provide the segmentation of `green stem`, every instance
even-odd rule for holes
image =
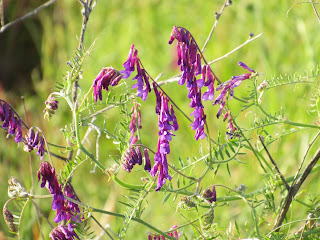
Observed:
[[[126,183],[121,180],[114,175],[112,175],[112,178],[116,183],[125,188],[138,190],[142,190],[144,189],[144,185],[134,185]]]
[[[88,97],[91,92],[92,92],[93,86],[91,86],[91,87],[87,93],[84,97],[84,98],[81,103],[79,107],[78,106],[78,111],[79,113],[81,109]]]
[[[73,199],[66,196],[65,197],[66,199],[80,206],[90,210],[92,212],[96,212],[105,214],[113,216],[122,218],[126,218],[126,216],[122,214],[117,213],[103,210],[91,207]],[[152,230],[162,235],[166,238],[168,239],[177,240],[164,232],[158,229],[146,222],[140,219],[141,218],[132,217],[131,220],[139,223],[146,226]]]

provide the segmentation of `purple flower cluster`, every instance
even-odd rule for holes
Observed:
[[[127,60],[123,65],[125,69],[120,71],[121,74],[123,79],[126,79],[130,77],[131,73],[135,71],[135,67],[137,70],[137,74],[133,79],[133,80],[137,80],[137,83],[132,86],[133,89],[137,87],[137,94],[139,98],[140,96],[144,102],[147,99],[148,93],[151,92],[151,86],[150,88],[149,78],[146,73],[145,69],[140,66],[140,60],[138,56],[138,52],[137,49],[134,49],[134,45],[132,45],[129,52]]]
[[[192,36],[189,31],[183,28],[178,29],[175,25],[172,30],[171,37],[168,44],[171,44],[176,38],[177,44],[178,65],[180,65],[180,68],[183,73],[182,76],[178,82],[180,85],[184,85],[186,81],[186,86],[189,92],[187,97],[191,99],[190,106],[194,111],[190,114],[194,116],[194,122],[190,125],[192,130],[196,130],[195,136],[195,140],[202,139],[205,137],[204,127],[206,119],[206,115],[204,114],[202,100],[205,101],[207,100],[212,101],[214,98],[214,84],[215,78],[213,73],[209,65],[201,66],[201,56],[198,52],[199,48],[196,42]],[[204,86],[208,88],[202,96],[201,90]],[[201,75],[199,79],[197,79],[197,75]]]
[[[122,155],[121,160],[121,164],[122,168],[128,172],[131,172],[132,168],[137,164],[141,165],[143,161],[142,156],[142,154],[139,146],[134,146],[138,139],[138,135],[134,136],[137,130],[137,125],[136,118],[138,118],[138,126],[141,130],[142,127],[141,122],[141,113],[139,105],[140,104],[136,104],[136,107],[132,107],[131,112],[132,112],[131,116],[131,120],[129,124],[130,137],[129,141],[130,145],[124,152]],[[144,169],[150,172],[151,168],[151,164],[147,149],[144,149],[145,162],[145,166]]]
[[[107,92],[109,86],[116,86],[122,78],[122,75],[115,69],[111,67],[107,67],[102,69],[94,81],[93,85],[94,97],[96,103],[99,96],[100,101],[101,99],[102,101],[102,89],[105,89]]]
[[[164,236],[160,235],[153,235],[149,234],[148,236],[148,240],[165,240],[166,238]],[[175,239],[179,239],[180,236],[181,238],[182,233],[178,234],[177,230],[176,230],[173,232],[168,233],[168,235],[175,238]],[[178,227],[175,225],[169,230],[172,230]]]
[[[172,105],[170,106],[170,110],[169,112],[168,99],[162,92],[160,94],[155,85],[154,84],[155,94],[156,92],[157,106],[161,108],[158,114],[159,132],[159,136],[158,143],[157,152],[154,157],[155,164],[154,165],[150,172],[153,177],[155,177],[158,171],[159,171],[156,191],[160,190],[163,185],[166,181],[166,179],[171,180],[171,177],[168,172],[167,156],[170,152],[169,140],[170,142],[173,136],[172,131],[178,130],[179,128]]]
[[[216,202],[216,192],[214,184],[212,187],[212,190],[209,188],[206,189],[203,194],[203,197],[211,203]]]
[[[53,229],[49,235],[49,237],[53,240],[70,240],[79,239],[78,235],[75,233],[73,229],[69,229],[67,226],[61,225],[59,225]]]
[[[43,137],[39,135],[39,131],[34,132],[33,128],[30,128],[25,137],[24,147],[24,151],[29,152],[30,152],[35,148],[39,149],[38,150],[36,154],[41,156],[41,160],[43,159],[44,151],[45,151],[44,146],[44,141]]]
[[[23,139],[22,134],[21,123],[21,119],[15,116],[15,112],[14,111],[10,105],[4,101],[0,99],[0,120],[3,122],[2,127],[3,129],[7,129],[9,134],[11,135],[15,135],[15,142],[18,143],[22,141]]]
[[[63,193],[60,185],[58,181],[55,173],[55,169],[47,162],[40,163],[40,168],[38,172],[38,182],[42,177],[41,188],[46,187],[53,196],[52,209],[57,211],[56,217],[54,218],[54,222],[58,223],[62,221],[69,221],[68,228],[64,226],[61,230],[67,230],[70,235],[75,234],[73,230],[74,223],[80,222],[80,210],[78,205],[72,202],[65,199],[64,195],[66,196],[75,200],[80,201],[71,184],[68,181],[64,189],[64,194]],[[64,239],[74,239],[72,238],[61,238]]]
[[[252,73],[247,73],[242,75],[236,76],[234,76],[229,80],[223,83],[216,88],[216,91],[221,91],[221,92],[214,102],[213,105],[219,104],[220,106],[217,115],[218,119],[221,115],[225,107],[226,101],[228,97],[227,93],[229,92],[230,96],[230,100],[233,97],[234,93],[234,88],[239,86],[242,82],[243,81],[250,78],[253,72],[254,73],[256,72],[250,68],[242,62],[238,62],[238,65]]]
[[[39,182],[42,177],[41,188],[42,188],[46,187],[53,196],[52,209],[57,211],[62,209],[64,205],[64,196],[61,189],[61,185],[58,182],[55,172],[55,168],[52,167],[49,162],[45,161],[40,163],[40,168],[38,171],[38,180]],[[55,217],[55,222],[59,222]]]
[[[81,222],[80,217],[80,210],[78,205],[72,202],[65,199],[64,200],[64,204],[61,208],[57,210],[57,214],[53,221],[57,222],[57,223],[64,220],[68,222],[71,220],[73,222],[68,224],[69,229],[73,229],[73,223],[77,223]],[[75,200],[80,201],[72,186],[68,181],[64,189],[64,195]]]
[[[44,110],[44,118],[50,119],[55,112],[58,108],[58,102],[55,98],[50,95],[45,103],[46,104],[46,108]]]

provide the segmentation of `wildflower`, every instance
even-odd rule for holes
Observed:
[[[137,80],[137,84],[136,82],[132,87],[132,89],[138,88],[137,89],[137,94],[139,98],[140,96],[144,102],[147,99],[148,93],[151,92],[151,86],[150,88],[149,78],[146,73],[145,69],[140,67],[140,60],[138,57],[138,51],[134,49],[134,45],[132,45],[129,51],[129,54],[127,60],[123,65],[125,69],[120,71],[121,74],[123,79],[126,79],[130,77],[131,73],[135,71],[135,68],[137,68],[137,74],[133,79],[133,80]]]
[[[101,101],[102,99],[102,89],[105,89],[107,92],[110,85],[113,86],[117,85],[123,76],[120,73],[120,72],[115,69],[111,67],[107,67],[109,68],[103,68],[98,75],[94,81],[93,85],[94,95],[95,102],[97,102],[98,96]]]
[[[201,56],[198,52],[199,48],[195,40],[191,35],[189,31],[183,28],[178,29],[175,25],[172,30],[171,37],[168,44],[171,44],[176,38],[177,42],[177,50],[178,60],[177,64],[181,67],[182,75],[178,82],[182,86],[186,81],[186,86],[188,90],[188,96],[191,100],[190,105],[191,108],[195,108],[193,112],[190,114],[194,116],[194,122],[190,125],[192,129],[196,131],[195,136],[196,140],[205,138],[204,128],[206,117],[203,111],[203,107],[202,100],[208,100],[212,101],[214,98],[214,81],[215,79],[212,74],[212,71],[209,65],[201,66]],[[204,86],[207,87],[207,91],[201,96],[201,90]],[[201,78],[197,80],[197,76],[201,73]]]
[[[72,202],[65,199],[64,198],[64,203],[62,207],[61,208],[57,210],[57,214],[55,218],[54,219],[55,222],[59,222],[63,220],[70,222],[70,220],[73,222],[77,222],[77,223],[81,221],[79,216],[80,212],[80,210],[78,204]],[[67,182],[64,189],[64,195],[75,200],[80,201],[72,186],[70,182]],[[73,223],[69,223],[68,227],[71,229],[73,228]]]
[[[125,69],[126,70],[121,70],[120,73],[122,74],[122,78],[125,79],[129,78],[131,74],[135,69],[135,64],[138,59],[137,60],[137,55],[138,51],[136,49],[134,52],[134,45],[132,45],[129,52],[127,60],[123,65]]]
[[[39,135],[39,131],[34,132],[33,128],[30,128],[25,137],[26,141],[24,144],[24,151],[29,152],[31,152],[34,148],[38,148],[37,155],[40,155],[42,160],[44,153],[44,139]]]
[[[233,124],[233,121],[231,115],[229,115],[228,120],[227,130],[226,134],[231,138],[229,139],[233,139],[235,137],[239,137],[242,135],[236,134],[234,133],[238,130],[237,129]]]
[[[148,236],[148,240],[153,240],[151,239],[158,240],[163,240],[167,239],[165,237],[161,235],[161,236],[154,234],[156,235],[153,235],[149,234]],[[176,230],[173,232],[168,233],[168,235],[175,238],[175,239],[179,239],[182,235],[182,232],[178,234],[177,230]],[[177,225],[174,225],[169,231],[173,230],[177,228]]]
[[[20,118],[15,116],[15,112],[14,111],[9,104],[4,101],[0,99],[0,120],[4,122],[3,123],[2,128],[7,129],[8,129],[8,134],[13,135],[15,135],[15,142],[18,143],[22,141],[23,139],[22,134],[21,123],[22,123]]]
[[[6,223],[10,231],[14,233],[17,233],[18,231],[14,222],[14,218],[12,213],[6,208],[6,204],[3,208],[3,216]]]
[[[11,109],[10,108],[9,103],[8,105],[5,101],[4,103],[1,110],[1,119],[3,122],[2,128],[7,129],[9,126],[10,121],[12,113]]]
[[[73,229],[69,229],[67,226],[61,225],[59,225],[56,227],[50,232],[49,237],[53,240],[70,240],[79,239],[78,235],[75,233]]]
[[[174,117],[170,114],[168,104],[168,98],[161,93],[160,95],[161,99],[160,113],[158,114],[159,130],[159,134],[157,152],[154,157],[155,164],[151,170],[150,173],[154,178],[159,171],[156,191],[160,190],[165,183],[166,179],[171,180],[171,177],[168,172],[167,156],[170,152],[169,140],[171,141],[173,135],[171,131],[178,129],[175,116]],[[170,106],[170,110],[174,107]],[[172,123],[175,122],[173,127]]]
[[[122,168],[128,172],[132,172],[131,171],[135,164],[137,164],[141,165],[142,163],[142,154],[139,147],[136,147],[136,148],[132,145],[130,145],[125,151],[122,156],[121,159],[122,160],[121,163]]]
[[[22,136],[21,121],[19,118],[17,125],[17,129],[16,127],[17,132],[15,138],[15,142],[17,143],[21,142],[23,138]]]
[[[211,203],[216,202],[216,192],[214,184],[212,187],[212,190],[209,188],[206,189],[203,194],[203,197]]]
[[[155,82],[153,82],[153,87],[156,97],[156,105],[155,112],[158,114],[160,114],[161,108],[161,96],[157,88],[157,86]]]
[[[255,71],[250,68],[245,64],[244,63],[239,61],[238,64],[239,66],[249,71],[250,72],[255,73]]]
[[[55,210],[61,210],[64,205],[64,197],[61,189],[61,185],[58,182],[55,172],[55,168],[52,167],[49,163],[45,161],[40,163],[40,168],[38,171],[38,180],[39,182],[42,177],[41,188],[42,188],[46,187],[53,196],[52,209]]]
[[[55,114],[55,112],[58,108],[58,102],[55,98],[50,95],[45,103],[46,104],[46,108],[44,110],[44,114],[45,112],[44,118],[46,118],[50,119],[53,114]]]
[[[253,72],[254,73],[256,72],[250,68],[242,62],[238,62],[238,65],[252,73],[247,73],[242,75],[236,76],[234,76],[229,80],[219,85],[216,89],[216,91],[221,91],[219,95],[214,102],[213,105],[220,104],[219,110],[217,114],[217,118],[219,118],[223,111],[226,103],[227,98],[227,94],[228,92],[230,96],[230,100],[233,97],[234,93],[234,88],[239,86],[242,82],[243,81],[250,78]]]
[[[145,161],[145,165],[144,169],[149,172],[150,172],[151,168],[151,164],[148,152],[148,151],[145,147],[144,151]]]

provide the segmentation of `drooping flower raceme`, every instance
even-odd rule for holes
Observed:
[[[201,66],[201,54],[198,52],[199,48],[196,42],[188,30],[174,26],[171,35],[169,42],[170,45],[176,38],[177,42],[177,50],[178,60],[177,64],[179,65],[182,72],[182,76],[178,82],[180,85],[184,85],[186,81],[186,86],[189,92],[187,97],[191,99],[190,107],[195,109],[191,114],[194,118],[194,122],[190,125],[192,129],[196,131],[195,136],[195,140],[202,139],[205,137],[204,127],[206,119],[206,115],[204,114],[202,100],[205,101],[207,100],[212,101],[214,98],[214,82],[215,80],[214,75],[209,65]],[[207,87],[207,90],[202,94],[200,90],[204,87]],[[200,74],[200,78],[196,77]]]
[[[167,239],[165,237],[161,235],[162,236],[155,234],[153,235],[151,234],[148,235],[148,240],[163,240]],[[179,232],[176,230],[173,232],[168,233],[168,235],[175,238],[175,239],[179,239],[182,235],[182,231],[181,233],[177,233]],[[173,230],[177,228],[177,225],[174,225],[169,231]]]
[[[154,165],[150,172],[154,178],[158,172],[158,178],[156,191],[160,190],[165,183],[166,179],[171,180],[171,176],[169,175],[168,170],[167,156],[170,152],[169,140],[170,142],[173,136],[172,131],[176,131],[179,127],[176,119],[174,111],[172,106],[170,106],[170,110],[169,112],[168,99],[164,94],[157,91],[160,96],[161,100],[160,111],[158,115],[159,131],[159,136],[158,143],[157,152],[154,157],[155,164]],[[156,91],[156,87],[154,84],[155,89]]]
[[[221,115],[225,107],[226,101],[228,97],[227,92],[230,96],[230,100],[233,97],[234,93],[234,88],[238,87],[242,82],[243,81],[250,78],[253,72],[254,73],[256,72],[250,68],[242,62],[238,62],[238,65],[252,73],[247,73],[242,75],[236,76],[234,76],[229,80],[223,83],[216,88],[216,91],[221,91],[219,95],[214,102],[213,105],[219,104],[220,105],[219,110],[217,114],[218,119]]]
[[[15,135],[15,137],[14,141],[17,143],[21,142],[23,139],[22,134],[21,123],[21,119],[15,116],[15,112],[14,111],[9,104],[4,101],[0,99],[0,121],[2,121],[3,122],[2,127],[3,129],[7,129],[8,130],[8,134],[13,135]]]
[[[136,82],[132,87],[133,89],[137,88],[137,95],[144,101],[146,100],[149,92],[151,92],[151,89],[148,75],[146,73],[145,69],[140,66],[140,60],[138,56],[138,50],[134,48],[134,45],[132,45],[129,52],[127,60],[123,65],[125,69],[126,70],[121,70],[120,73],[122,74],[122,78],[125,79],[129,78],[133,71],[137,70],[137,74],[133,79],[133,80],[137,80],[137,84]]]
[[[38,148],[37,155],[40,155],[42,161],[43,158],[44,152],[45,151],[44,146],[45,143],[43,137],[41,136],[40,135],[39,131],[34,132],[33,128],[30,128],[25,137],[26,142],[24,142],[24,151],[29,152],[31,152],[34,148]]]
[[[143,161],[142,154],[141,150],[139,146],[135,146],[138,140],[138,135],[134,136],[134,135],[137,131],[137,126],[140,130],[142,128],[141,121],[141,113],[139,104],[135,103],[135,107],[132,107],[131,112],[131,120],[129,124],[130,137],[129,140],[129,146],[123,153],[121,159],[121,165],[124,170],[128,172],[132,172],[131,171],[136,164],[137,164],[141,165]],[[151,165],[147,149],[144,149],[145,163],[145,165],[144,169],[150,172],[151,168]],[[138,125],[136,119],[136,117],[138,120]]]
[[[96,103],[98,98],[101,100],[102,100],[102,89],[106,89],[104,90],[108,91],[109,86],[116,86],[122,78],[122,75],[115,69],[111,67],[107,67],[102,69],[94,81],[93,85],[94,97]]]
[[[65,199],[64,195],[75,200],[80,201],[71,184],[67,181],[63,195],[62,188],[57,179],[55,172],[55,168],[50,165],[50,163],[45,161],[40,163],[40,168],[38,172],[38,181],[42,180],[41,184],[41,188],[46,187],[53,196],[52,209],[57,212],[54,222],[58,223],[62,221],[69,222],[68,227],[64,226],[59,226],[62,228],[54,228],[58,231],[52,231],[52,236],[64,236],[60,233],[64,232],[66,236],[74,236],[78,238],[73,229],[74,227],[74,223],[80,222],[80,210],[77,204],[74,203]],[[63,239],[75,239],[73,238],[60,238]],[[54,239],[61,239],[59,238],[51,238]]]
[[[38,172],[38,180],[39,182],[42,178],[41,187],[42,188],[46,187],[53,196],[52,209],[55,210],[61,210],[64,205],[64,197],[61,188],[61,186],[58,181],[55,172],[55,168],[52,167],[49,162],[45,161],[40,163],[40,168]],[[57,220],[56,218],[55,221]]]
[[[49,237],[53,240],[69,240],[80,239],[77,234],[73,231],[73,229],[70,230],[67,226],[61,225],[59,225],[56,227],[50,232]]]

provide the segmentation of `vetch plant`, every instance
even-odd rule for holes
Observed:
[[[309,152],[314,147],[320,132],[320,124],[291,121],[281,110],[272,115],[266,108],[263,93],[284,85],[295,84],[314,84],[319,73],[319,67],[306,76],[289,76],[285,79],[263,79],[254,63],[247,65],[242,61],[234,62],[240,67],[241,74],[229,73],[230,79],[218,78],[215,68],[204,56],[211,54],[204,51],[225,7],[230,6],[232,1],[226,1],[220,13],[216,13],[216,21],[204,47],[200,48],[194,36],[186,28],[173,26],[168,45],[176,43],[177,66],[181,69],[176,82],[169,85],[174,89],[187,88],[183,103],[176,101],[177,97],[170,94],[166,85],[170,79],[160,81],[149,74],[133,43],[126,60],[124,55],[122,69],[116,69],[110,66],[98,69],[89,89],[80,88],[83,74],[86,70],[83,63],[94,49],[92,45],[86,50],[83,41],[88,20],[96,1],[79,1],[83,7],[83,21],[79,46],[73,58],[67,63],[70,68],[57,90],[52,92],[45,102],[44,117],[51,121],[60,114],[60,105],[66,104],[71,117],[70,124],[61,128],[67,146],[60,146],[51,142],[40,128],[29,126],[7,101],[0,99],[0,117],[2,129],[8,133],[7,144],[11,144],[11,138],[27,152],[37,149],[39,168],[37,174],[39,187],[48,189],[48,195],[35,194],[32,189],[28,190],[14,177],[9,179],[9,199],[3,207],[3,216],[10,231],[21,238],[22,218],[26,206],[31,202],[40,218],[39,223],[48,225],[52,230],[42,238],[60,239],[91,239],[99,234],[89,228],[93,223],[98,225],[103,237],[107,239],[125,239],[138,223],[145,228],[144,239],[194,239],[255,238],[312,237],[319,235],[319,198],[316,191],[309,193],[317,195],[308,204],[299,199],[300,189],[307,178],[315,178],[310,174],[319,170],[320,148],[313,150],[314,155],[307,164],[306,160]],[[89,162],[100,169],[104,177],[101,181],[111,191],[107,184],[114,183],[122,191],[127,191],[118,202],[126,207],[110,211],[90,205],[89,197],[80,199],[77,193],[84,189],[75,189],[79,165]],[[280,159],[274,159],[269,150],[271,144],[290,134],[295,134],[308,129],[319,130],[310,144],[294,175],[285,177],[278,166]],[[248,157],[257,161],[265,179],[248,192],[248,187],[241,183],[239,187],[220,184],[218,176],[222,172],[231,176],[234,164],[243,163]],[[230,216],[225,210],[239,205],[240,200],[244,203],[251,216],[244,224],[232,218],[228,228],[223,224],[215,221],[215,216]],[[153,215],[152,210],[167,207],[172,209],[172,215],[178,215],[181,222],[173,223],[168,231],[161,225],[156,225],[152,220],[163,216]],[[298,200],[308,207],[308,220],[287,218],[289,208],[296,208],[291,202]],[[99,150],[105,146],[99,140],[103,133],[114,142],[107,149],[114,149],[107,159]],[[122,220],[121,224],[117,223],[106,227],[96,218],[97,214],[112,216]],[[50,199],[53,218],[43,214],[37,200]],[[111,116],[110,109],[118,110],[119,117],[117,125],[113,131],[111,124],[107,124],[103,116]],[[181,142],[191,131],[193,136],[190,149],[177,148]],[[158,118],[147,129],[154,130],[147,132],[144,121],[146,115]],[[319,88],[312,99],[315,103],[310,111],[318,113]],[[186,151],[194,156],[186,160],[174,157]],[[95,150],[87,144],[89,137],[97,136]],[[252,113],[256,114],[252,124],[241,119]],[[193,145],[199,146],[200,157],[190,150]],[[278,126],[285,130],[276,136],[272,129]],[[250,33],[250,38],[241,47],[256,39]],[[152,113],[145,112],[147,104],[152,106]],[[191,129],[182,127],[186,121]],[[169,220],[170,216],[165,216],[161,221]],[[296,128],[288,129],[283,127],[288,125]],[[164,196],[161,207],[158,201]],[[147,141],[146,135],[150,136],[151,141]],[[215,132],[217,126],[224,126]],[[81,176],[83,182],[88,176]],[[244,56],[243,61],[251,61]],[[69,153],[65,158],[62,153]],[[55,151],[62,148],[66,151]]]

